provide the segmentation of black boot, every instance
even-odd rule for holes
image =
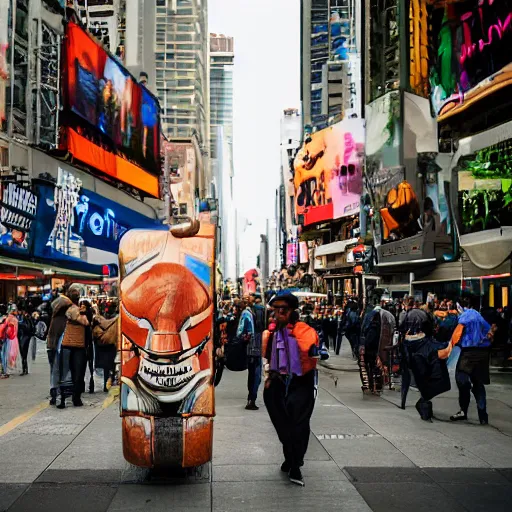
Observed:
[[[479,419],[481,425],[488,425],[488,412],[487,414],[486,410],[478,409],[478,413]]]
[[[61,392],[60,403],[56,406],[58,410],[59,409],[64,409],[66,407],[65,400],[65,395],[62,393]]]
[[[420,398],[416,404],[416,408],[422,420],[427,421],[431,421],[433,416],[433,411],[432,402],[430,401],[426,401],[421,398]]]
[[[55,406],[57,402],[57,389],[53,388],[51,389],[50,390],[50,396],[51,396],[49,404],[51,406]]]
[[[248,400],[247,404],[245,408],[247,410],[255,410],[253,411],[259,410],[259,408],[256,404],[254,400]]]
[[[95,388],[94,379],[92,375],[91,375],[89,383],[89,392],[90,394],[94,394],[95,392]]]
[[[75,407],[80,407],[84,405],[81,399],[80,394],[73,394],[72,400]]]

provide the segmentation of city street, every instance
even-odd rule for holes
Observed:
[[[70,407],[62,411],[47,407],[48,367],[42,346],[30,376],[0,381],[0,510],[12,512],[61,510],[86,511],[205,510],[224,511],[255,510],[310,511],[313,507],[327,511],[406,511],[506,511],[512,492],[512,387],[505,377],[492,379],[499,383],[488,386],[490,426],[482,427],[476,422],[476,410],[470,410],[469,424],[451,424],[447,417],[458,409],[455,391],[434,400],[434,423],[422,423],[414,409],[417,393],[412,392],[406,412],[396,408],[397,393],[389,390],[381,398],[362,396],[357,372],[321,368],[319,394],[312,422],[312,435],[304,469],[306,488],[293,487],[279,470],[282,459],[279,443],[261,401],[259,411],[245,411],[245,373],[226,372],[217,390],[217,415],[215,423],[214,455],[212,464],[184,474],[157,474],[130,466],[123,460],[118,405],[114,392],[85,395],[83,408]],[[344,357],[344,364],[349,366],[352,362]]]

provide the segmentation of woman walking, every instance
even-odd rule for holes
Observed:
[[[10,373],[15,370],[16,365],[19,354],[18,329],[18,321],[15,315],[17,311],[16,305],[11,304],[8,309],[8,315],[4,322],[0,326],[1,354],[1,371],[0,378],[5,379],[10,377]]]
[[[28,354],[31,341],[35,333],[34,325],[31,317],[25,309],[24,303],[18,306],[18,333],[19,347],[22,364],[22,371],[21,376],[28,375]]]

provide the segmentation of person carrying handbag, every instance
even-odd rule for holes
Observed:
[[[58,349],[60,353],[59,362],[59,380],[61,392],[61,401],[57,408],[61,409],[65,408],[65,394],[63,385],[66,380],[69,373],[71,374],[72,390],[72,397],[73,405],[77,407],[84,406],[81,397],[85,387],[85,374],[87,361],[86,352],[86,344],[87,336],[90,336],[90,326],[85,305],[79,306],[80,292],[80,286],[72,285],[68,291],[68,296],[72,303],[65,313],[66,319],[66,326]]]

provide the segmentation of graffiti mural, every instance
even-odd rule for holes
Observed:
[[[169,466],[194,467],[211,461],[214,409],[213,364],[214,267],[215,225],[202,224],[194,230],[171,229],[171,231],[133,230],[126,234],[121,241],[119,257],[121,276],[120,292],[121,308],[121,413],[124,457],[131,463],[143,467],[164,467]]]
[[[297,154],[294,164],[294,182],[296,194],[296,213],[303,216],[303,225],[307,225],[352,215],[359,212],[361,195],[363,186],[362,169],[362,157],[364,150],[364,125],[361,119],[347,119],[330,127],[310,135],[306,139],[302,147]]]

